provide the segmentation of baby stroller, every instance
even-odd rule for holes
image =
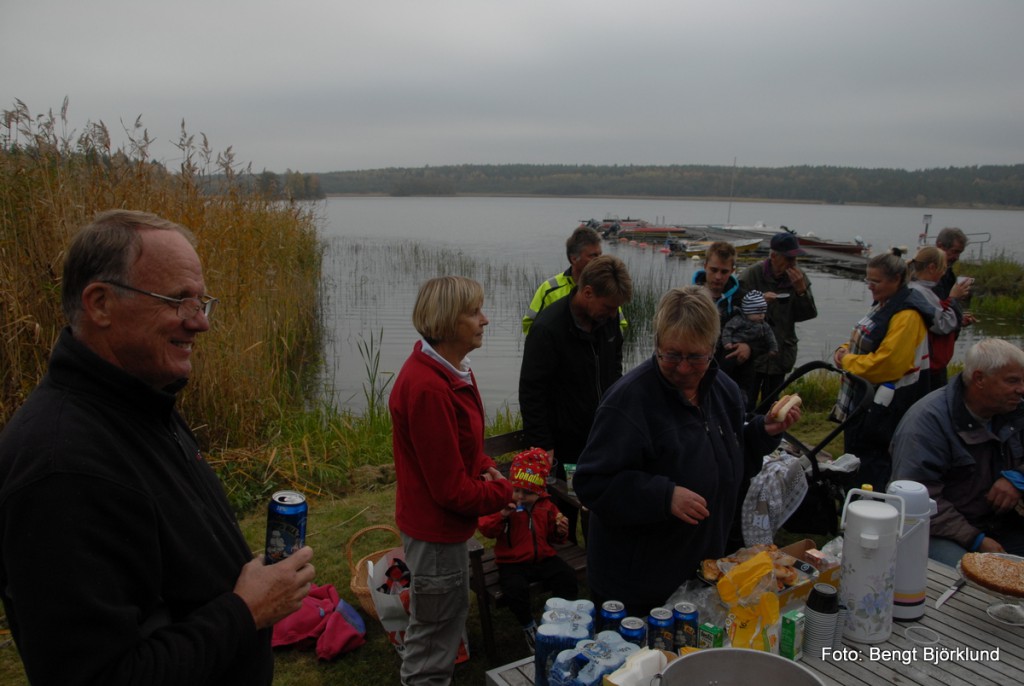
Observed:
[[[812,361],[798,367],[766,398],[755,409],[754,414],[765,414],[776,400],[795,382],[812,371],[821,369],[845,377],[859,389],[855,397],[861,397],[860,402],[844,421],[836,425],[823,439],[813,446],[809,446],[788,431],[782,436],[789,445],[788,452],[798,457],[806,457],[810,464],[810,472],[807,476],[808,491],[800,505],[782,526],[788,531],[812,534],[826,534],[835,535],[838,531],[839,516],[848,489],[859,485],[856,472],[842,472],[820,469],[817,457],[827,444],[844,431],[845,427],[856,417],[867,410],[873,399],[870,383],[862,378],[839,369],[825,361]]]

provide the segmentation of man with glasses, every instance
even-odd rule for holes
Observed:
[[[742,289],[761,291],[768,305],[767,320],[771,325],[780,349],[778,355],[772,356],[765,355],[757,356],[753,363],[756,376],[753,398],[755,405],[758,397],[765,398],[783,382],[787,373],[794,367],[797,356],[798,338],[796,334],[796,323],[816,318],[817,312],[809,278],[797,265],[797,257],[807,253],[799,246],[798,238],[787,230],[776,234],[771,239],[769,257],[762,262],[749,266],[739,277]]]
[[[64,263],[61,304],[68,323],[53,350],[47,374],[0,434],[0,594],[29,679],[34,685],[91,683],[200,684],[271,684],[273,669],[270,636],[273,623],[299,608],[314,576],[309,547],[270,567],[252,556],[218,480],[201,453],[195,437],[174,407],[176,394],[189,379],[197,336],[208,330],[217,299],[208,296],[191,232],[153,214],[117,210],[100,214],[73,238]]]

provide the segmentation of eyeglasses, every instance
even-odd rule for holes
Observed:
[[[886,282],[886,280],[876,279],[864,279],[863,282],[870,287],[871,285],[876,287]]]
[[[700,355],[696,354],[684,355],[675,352],[663,353],[657,352],[656,356],[659,360],[668,364],[674,367],[685,361],[690,366],[696,368],[705,367],[709,365],[714,356],[710,354],[708,355]]]
[[[211,316],[219,299],[206,295],[199,298],[188,297],[184,298],[175,298],[146,291],[115,281],[102,281],[113,286],[161,300],[176,307],[177,314],[181,319],[186,320],[193,318],[198,312],[202,311],[208,320]]]

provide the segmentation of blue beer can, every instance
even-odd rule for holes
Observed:
[[[656,607],[651,610],[648,617],[648,648],[672,652],[674,648],[674,624],[673,611],[663,607]]]
[[[619,632],[625,641],[632,643],[642,648],[647,647],[646,628],[646,624],[643,619],[636,617],[626,617],[621,620],[619,627]]]
[[[695,604],[687,602],[680,602],[674,605],[673,612],[675,627],[675,646],[676,650],[686,647],[698,647],[698,611]]]
[[[272,564],[284,559],[304,546],[305,542],[308,507],[305,497],[296,491],[278,491],[272,495],[268,508],[265,553],[265,564]]]
[[[615,600],[608,600],[601,605],[599,627],[603,631],[605,630],[618,631],[621,620],[627,616],[627,614],[623,603]]]

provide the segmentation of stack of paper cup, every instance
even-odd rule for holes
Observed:
[[[820,583],[814,585],[809,596],[805,610],[805,625],[803,650],[805,658],[822,659],[824,648],[832,648],[838,622],[838,596],[836,588],[828,584]]]
[[[846,623],[848,611],[845,605],[838,605],[837,622],[832,645],[833,649],[837,651],[843,648],[843,635]]]

